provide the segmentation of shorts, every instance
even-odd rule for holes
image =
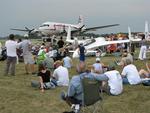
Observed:
[[[85,55],[84,54],[80,54],[80,59],[79,57],[80,61],[83,61],[84,63],[85,59]]]
[[[127,78],[128,77],[123,77],[122,80],[123,80],[123,84],[130,84]]]
[[[55,87],[57,86],[55,84],[51,82],[46,82],[48,83],[44,83],[44,89],[56,88]]]
[[[27,64],[34,64],[35,62],[33,57],[32,54],[27,54],[29,55],[25,55],[23,56],[24,60],[24,63]]]

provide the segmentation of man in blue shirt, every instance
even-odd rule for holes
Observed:
[[[108,80],[108,77],[106,75],[102,74],[98,74],[90,72],[90,69],[86,69],[85,71],[85,64],[80,63],[78,67],[77,65],[77,72],[80,74],[78,75],[73,76],[70,82],[68,90],[67,95],[64,94],[64,92],[62,92],[61,96],[63,100],[65,100],[69,105],[76,104],[80,104],[81,106],[82,102],[83,92],[81,81],[81,80],[86,77],[87,78],[91,79],[92,80],[96,80],[101,81]]]

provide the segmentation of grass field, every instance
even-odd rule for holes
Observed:
[[[61,112],[70,110],[70,107],[64,102],[60,99],[60,92],[64,90],[66,91],[68,89],[65,87],[59,87],[55,89],[45,91],[44,93],[41,93],[39,89],[35,89],[31,87],[30,82],[31,84],[31,80],[36,80],[39,78],[38,77],[28,74],[30,75],[25,75],[24,65],[25,64],[21,63],[16,66],[16,76],[3,76],[3,72],[5,64],[5,61],[1,61],[0,64],[0,113],[63,113]],[[124,88],[123,94],[122,94],[118,96],[108,96],[107,94],[103,94],[103,100],[100,104],[98,103],[97,103],[99,107],[97,113],[150,113],[150,87],[146,87],[142,85],[131,86],[129,85],[125,85]],[[106,64],[110,63],[115,58],[110,56],[102,58],[102,61]],[[138,69],[143,68],[145,68],[144,63],[141,61],[135,61],[136,66],[137,65]],[[86,61],[87,64],[92,64],[95,60],[95,58],[92,58],[88,57]],[[70,79],[74,74],[76,74],[74,67],[73,69],[69,71],[70,75]],[[92,107],[89,107],[90,108],[84,112],[86,113],[91,113]],[[78,61],[73,59],[74,65],[76,65]],[[121,71],[121,67],[117,67],[118,70]]]

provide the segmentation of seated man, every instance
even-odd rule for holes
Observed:
[[[122,77],[121,76],[119,72],[120,71],[115,70],[115,66],[113,65],[108,67],[108,71],[103,74],[106,76],[105,79],[107,76],[107,85],[105,80],[102,85],[102,90],[103,90],[107,93],[111,95],[118,95],[122,93],[123,89]]]
[[[78,71],[79,75],[73,76],[69,85],[68,91],[66,96],[64,93],[64,91],[61,95],[62,99],[66,101],[69,105],[75,104],[79,104],[82,105],[83,90],[82,87],[81,80],[86,77],[87,78],[91,79],[92,80],[104,81],[108,81],[108,85],[107,90],[109,86],[109,91],[106,91],[110,93],[109,94],[113,95],[117,95],[121,93],[122,93],[123,88],[122,87],[122,79],[118,71],[114,70],[114,67],[110,68],[110,71],[105,73],[106,74],[98,74],[90,72],[91,69],[86,69],[86,72],[85,69],[85,65],[81,63],[77,68],[77,73]],[[104,88],[103,86],[102,89]]]
[[[57,87],[58,86],[68,86],[69,84],[69,76],[68,69],[67,68],[62,66],[62,61],[59,60],[54,63],[56,69],[55,69],[53,73],[53,77],[54,79],[52,80],[56,80]]]
[[[85,63],[82,62],[77,66],[76,71],[80,74],[78,75],[73,76],[70,82],[68,90],[67,95],[64,94],[64,92],[62,92],[61,96],[63,100],[64,100],[71,106],[73,104],[80,104],[81,106],[82,102],[83,92],[81,81],[81,79],[83,79],[85,77],[92,77],[90,73],[89,72],[85,72]]]
[[[130,59],[126,59],[126,65],[124,67],[121,75],[123,76],[123,82],[124,84],[128,84],[135,85],[140,83],[141,81],[141,79],[138,71],[135,65],[132,64]]]
[[[132,60],[131,61],[132,64],[133,62],[133,57],[129,52],[125,51],[124,52],[122,55],[122,57],[120,61],[121,62],[117,62],[117,65],[119,65],[123,67],[124,67],[126,63],[126,59]]]

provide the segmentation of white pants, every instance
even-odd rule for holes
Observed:
[[[142,60],[146,59],[146,53],[147,47],[145,46],[141,46],[140,52],[139,55],[139,59]]]

